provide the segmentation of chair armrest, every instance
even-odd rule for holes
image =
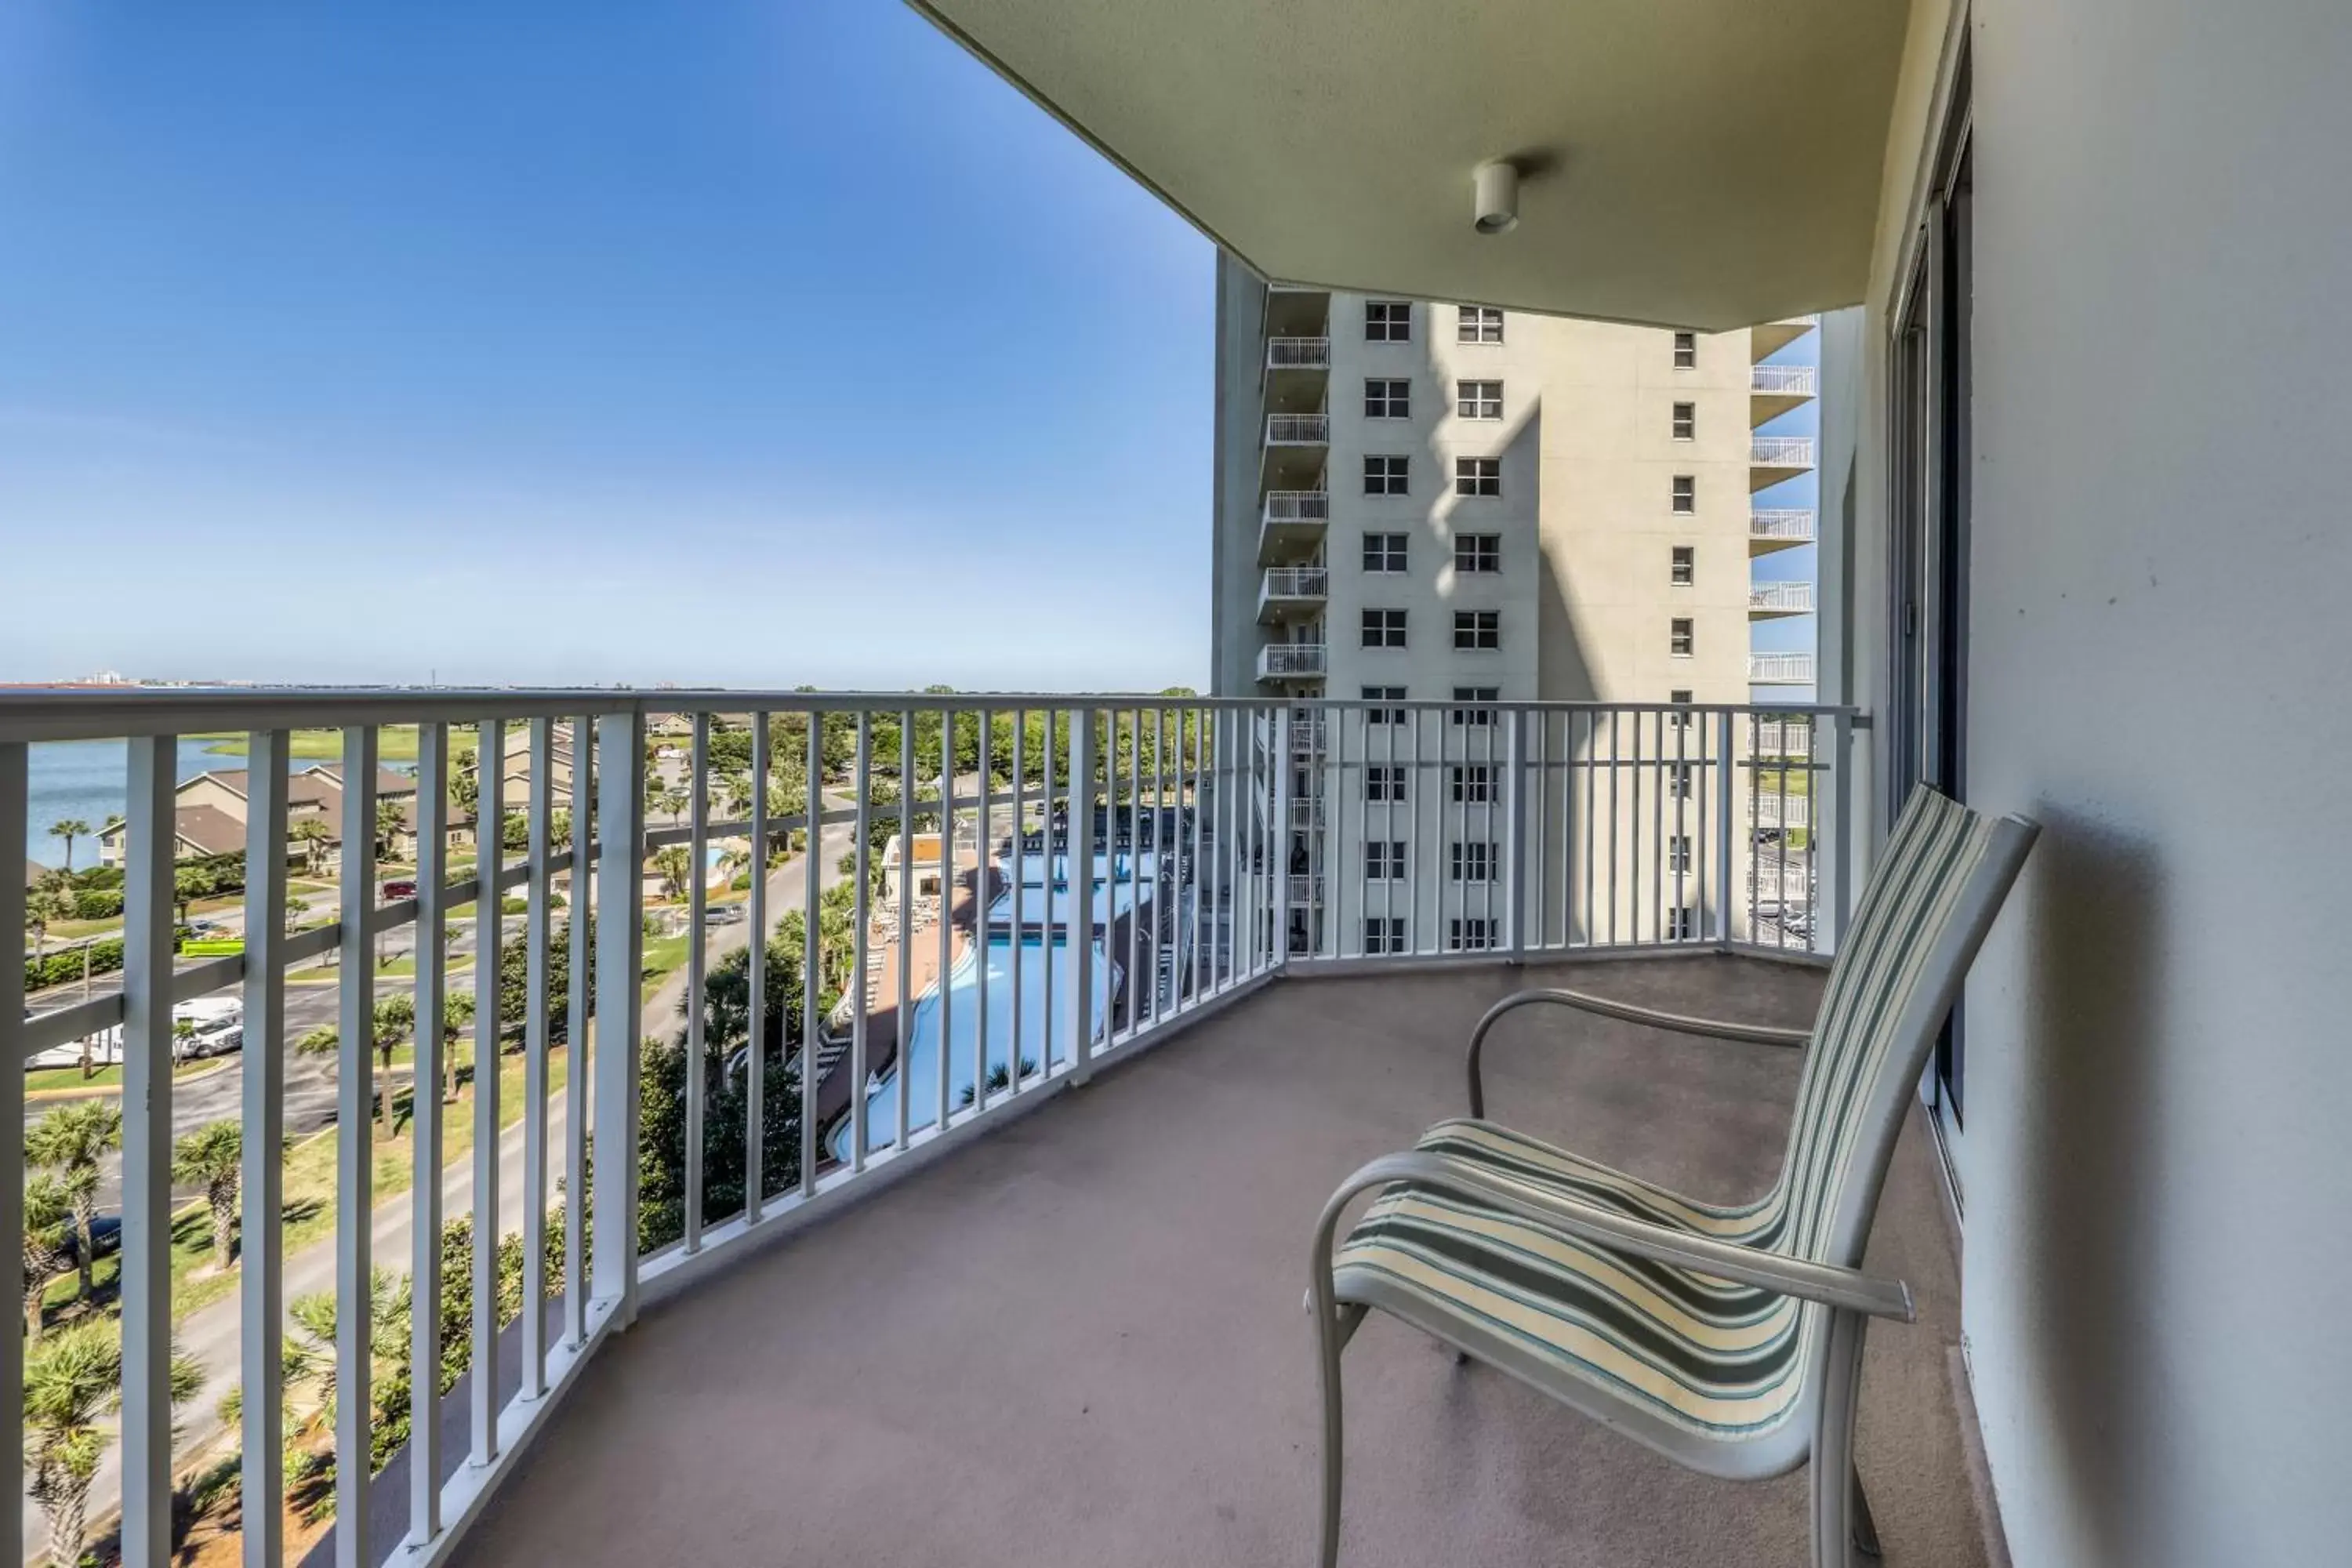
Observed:
[[[1509,1013],[1529,1005],[1556,1005],[1679,1033],[1757,1044],[1801,1047],[1811,1041],[1811,1031],[1706,1019],[1664,1012],[1566,989],[1544,988],[1518,992],[1501,1000],[1487,1010],[1474,1028],[1467,1056],[1470,1114],[1475,1118],[1485,1118],[1481,1061],[1485,1038],[1493,1026]]]
[[[1693,1235],[1566,1196],[1508,1183],[1462,1160],[1418,1150],[1383,1156],[1360,1168],[1332,1195],[1318,1224],[1313,1259],[1318,1306],[1330,1311],[1332,1245],[1338,1220],[1350,1200],[1366,1190],[1402,1182],[1472,1198],[1534,1224],[1547,1226],[1612,1251],[1676,1265],[1706,1276],[1874,1317],[1916,1321],[1913,1299],[1906,1283],[1869,1276],[1855,1269],[1800,1259],[1719,1238]]]

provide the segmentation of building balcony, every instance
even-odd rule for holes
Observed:
[[[1750,416],[1752,426],[1762,426],[1791,411],[1818,395],[1818,371],[1816,366],[1801,364],[1757,364],[1751,368]]]
[[[1270,372],[1308,372],[1319,374],[1328,371],[1329,364],[1330,342],[1327,336],[1277,337],[1267,340],[1265,368]]]
[[[1768,322],[1750,328],[1750,352],[1755,361],[1761,362],[1816,329],[1820,319],[1817,313]]]
[[[1313,555],[1323,544],[1329,516],[1329,497],[1326,491],[1319,489],[1275,489],[1264,493],[1258,544],[1258,562],[1262,566]]]
[[[1285,414],[1277,413],[1267,416],[1265,443],[1269,447],[1322,447],[1328,446],[1329,439],[1329,420],[1327,413]]]
[[[1324,679],[1328,668],[1327,646],[1321,643],[1285,643],[1269,644],[1260,651],[1255,670],[1260,681],[1277,681]]]
[[[1321,412],[1274,412],[1266,415],[1261,457],[1261,491],[1322,489],[1330,432],[1329,416]],[[1301,391],[1297,402],[1320,402],[1319,390],[1311,398]]]
[[[1814,542],[1815,513],[1810,509],[1751,508],[1748,537],[1751,558]]]
[[[1325,567],[1270,567],[1263,573],[1257,608],[1258,623],[1271,625],[1312,618],[1321,613],[1328,594],[1328,572]]]
[[[1287,877],[1287,898],[1293,909],[1311,909],[1321,905],[1324,898],[1325,879],[1322,876],[1305,873],[1294,873]]]
[[[1811,653],[1751,653],[1748,658],[1748,678],[1750,685],[1812,685],[1814,681],[1814,658]]]
[[[1750,584],[1747,609],[1751,621],[1814,613],[1814,584],[1810,582],[1783,581]]]
[[[1751,437],[1750,466],[1751,490],[1759,490],[1794,478],[1812,468],[1814,460],[1814,440],[1808,437]]]

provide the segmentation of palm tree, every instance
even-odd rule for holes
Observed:
[[[413,999],[405,994],[396,994],[377,999],[373,1016],[370,1046],[378,1061],[376,1104],[378,1121],[383,1136],[388,1140],[394,1135],[393,1122],[392,1058],[398,1046],[412,1037],[415,1016]],[[296,1042],[297,1054],[334,1057],[340,1050],[340,1032],[336,1026],[321,1026],[305,1034]]]
[[[669,845],[657,851],[654,858],[654,866],[663,881],[667,897],[676,900],[685,896],[695,872],[691,852],[686,846]]]
[[[22,1231],[25,1331],[28,1340],[37,1343],[42,1337],[44,1300],[48,1283],[68,1263],[69,1200],[57,1179],[45,1173],[31,1177],[25,1185]]]
[[[88,1493],[110,1438],[100,1423],[120,1407],[122,1359],[119,1324],[91,1321],[65,1331],[28,1353],[24,1368],[26,1489],[48,1524],[47,1560],[58,1568],[82,1561]],[[174,1406],[193,1396],[203,1382],[203,1371],[194,1358],[174,1352],[170,1362],[168,1394]]]
[[[661,799],[662,807],[670,815],[673,825],[679,821],[691,802],[691,796],[684,787],[673,784],[664,788]]]
[[[65,868],[69,874],[72,869],[72,855],[76,839],[90,835],[90,826],[86,821],[79,818],[66,818],[52,824],[48,829],[49,835],[64,841]]]
[[[406,816],[399,802],[380,798],[376,804],[374,826],[375,847],[379,856],[389,857],[401,834],[407,828]]]
[[[119,1101],[84,1100],[58,1107],[26,1131],[25,1159],[29,1164],[55,1169],[61,1173],[66,1193],[72,1204],[81,1296],[87,1299],[92,1289],[91,1263],[93,1249],[91,1229],[99,1168],[106,1153],[121,1146],[122,1115]]]
[[[320,858],[325,848],[334,838],[333,831],[323,818],[313,815],[298,819],[289,829],[290,837],[302,846],[306,868],[315,875],[319,869]]]
[[[34,961],[37,971],[45,956],[45,944],[47,929],[51,923],[69,918],[72,909],[60,891],[45,884],[27,890],[26,898],[26,924],[34,940]]]
[[[285,1421],[291,1448],[301,1439],[313,1438],[332,1430],[337,1399],[335,1343],[338,1315],[334,1292],[323,1291],[295,1299],[287,1310],[294,1331],[285,1341],[282,1366],[287,1397]],[[369,1291],[370,1366],[377,1384],[400,1377],[407,1369],[411,1346],[408,1295],[387,1268],[372,1268]],[[332,1469],[333,1457],[331,1446],[324,1454],[311,1456],[307,1471],[316,1477]]]
[[[242,1149],[241,1128],[236,1120],[224,1120],[211,1123],[176,1141],[172,1176],[182,1184],[203,1186],[211,1218],[214,1247],[213,1272],[226,1271],[231,1265],[235,1226],[237,1214]]]

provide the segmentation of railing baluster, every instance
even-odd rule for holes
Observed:
[[[901,1152],[908,1146],[911,1109],[910,1048],[912,1044],[910,963],[913,948],[913,903],[912,821],[915,793],[914,764],[915,713],[903,710],[899,716],[899,755],[898,775],[898,926],[895,942],[896,998],[893,1017],[893,1076],[896,1090],[893,1145]]]
[[[278,1568],[282,1557],[283,1334],[282,1193],[285,1037],[284,994],[288,826],[288,736],[284,731],[255,731],[248,736],[243,1042],[241,1048],[240,1281],[241,1489],[243,1496],[261,1500],[243,1516],[243,1560],[247,1568]]]
[[[972,956],[975,963],[973,1109],[976,1114],[987,1108],[990,1075],[990,952],[989,913],[992,904],[992,871],[994,837],[994,806],[992,772],[994,750],[993,710],[984,705],[976,711],[978,795],[975,837],[975,881],[973,894]]]
[[[593,1121],[607,1154],[593,1167],[593,1295],[616,1326],[627,1326],[636,1308],[638,1205],[634,1152],[638,1146],[643,891],[645,755],[643,712],[635,708],[597,720],[596,774],[598,863]]]
[[[0,1234],[23,1234],[26,1173],[21,1131],[25,1126],[25,1068],[29,1053],[25,1037],[26,994],[24,964],[14,961],[0,964],[0,1124],[20,1131],[19,1152],[0,1172]],[[21,741],[0,741],[0,841],[15,845],[26,840],[29,803],[29,746]],[[25,1336],[21,1332],[0,1335],[0,1440],[12,1454],[23,1452]],[[25,931],[26,894],[24,878],[0,875],[0,931]],[[21,1540],[25,1530],[22,1487],[0,1489],[0,1539]],[[274,1499],[279,1494],[274,1485],[265,1493],[247,1492]],[[249,1543],[246,1563],[251,1568],[255,1552]],[[245,1473],[249,1488],[255,1472],[249,1467]],[[254,1388],[249,1355],[247,1387]],[[270,1451],[278,1451],[273,1427]],[[268,1563],[278,1568],[274,1551]],[[249,1132],[247,1159],[252,1159]]]
[[[1073,1082],[1083,1085],[1090,1079],[1093,1051],[1092,996],[1095,968],[1093,865],[1095,827],[1093,810],[1097,743],[1094,709],[1081,706],[1072,711],[1069,801],[1070,896],[1066,903],[1073,984],[1072,1064]]]
[[[764,1200],[764,1078],[766,990],[765,972],[768,943],[767,879],[770,853],[769,782],[771,773],[769,714],[756,710],[751,715],[751,872],[747,912],[749,1030],[746,1057],[744,1219],[748,1226],[760,1220]],[[814,970],[803,975],[803,991],[814,984]]]
[[[472,1360],[469,1373],[472,1464],[485,1468],[498,1458],[499,1343],[497,1256],[501,1214],[499,979],[502,951],[501,873],[504,838],[504,722],[486,718],[478,730],[476,859],[473,896],[476,930],[473,1108]]]
[[[682,1245],[687,1253],[699,1251],[702,1238],[705,1178],[704,1145],[708,1100],[706,1061],[707,874],[709,837],[709,763],[710,713],[699,710],[693,715],[688,773],[689,816],[688,919],[687,946],[685,1110],[686,1114]]]
[[[441,1338],[444,1121],[442,1095],[446,1046],[446,815],[449,788],[447,729],[430,721],[417,726],[416,879],[418,911],[414,929],[414,1040],[412,1058],[411,1368],[440,1367]],[[412,1377],[410,1543],[424,1548],[440,1533],[441,1424],[437,1369],[435,1377]],[[483,999],[478,969],[477,1001]]]
[[[546,1393],[546,1226],[548,1197],[549,1037],[551,912],[554,732],[552,718],[538,717],[530,720],[525,1000],[524,1147],[522,1192],[523,1281],[520,1397],[531,1401]],[[487,984],[494,999],[503,989],[478,973],[478,992]]]
[[[566,1163],[565,1186],[565,1343],[577,1350],[585,1341],[587,1295],[583,1218],[588,1211],[586,1163],[588,1086],[590,1068],[589,933],[594,878],[591,874],[590,847],[594,837],[589,789],[593,746],[592,723],[583,717],[571,721],[570,845],[568,951],[566,1041],[569,1058],[565,1096]]]
[[[361,722],[343,730],[339,1005],[336,1381],[342,1390],[372,1387],[373,1039],[374,940],[371,930],[375,897],[373,802],[377,754],[377,731]],[[337,1568],[374,1568],[369,1516],[371,1402],[363,1397],[339,1400],[335,1425]]]
[[[1161,978],[1167,957],[1163,952],[1163,926],[1168,919],[1167,879],[1171,845],[1166,823],[1168,782],[1166,750],[1169,711],[1164,705],[1153,707],[1154,734],[1153,757],[1154,770],[1151,826],[1154,890],[1149,950],[1150,976],[1149,1017],[1152,1026],[1160,1023],[1165,997]]]
[[[851,1166],[853,1173],[864,1171],[868,1141],[867,1065],[869,905],[871,866],[872,740],[870,710],[857,710],[854,782],[856,816],[854,855],[853,925],[853,973],[848,981],[853,1002],[850,1060]]]
[[[1056,709],[1047,708],[1043,716],[1042,795],[1040,837],[1044,904],[1040,914],[1041,940],[1041,1074],[1051,1075],[1052,1055],[1055,1046],[1054,1000],[1059,921],[1055,913],[1055,825],[1057,782]]]
[[[1010,914],[1011,934],[1011,993],[1009,1000],[1008,1096],[1021,1092],[1022,1052],[1025,1042],[1023,1010],[1027,936],[1024,914],[1026,777],[1025,710],[1017,708],[1013,711],[1012,749],[1013,799],[1012,803]],[[1041,1052],[1040,1066],[1045,1066],[1045,1054]]]
[[[820,1132],[816,1113],[823,1038],[819,1002],[822,957],[820,922],[824,858],[824,711],[813,709],[808,712],[804,767],[804,816],[806,821],[802,864],[803,889],[803,1015],[801,1021],[801,1066],[798,1079],[800,1165],[797,1183],[803,1200],[814,1195],[815,1188],[816,1144]]]
[[[941,710],[940,740],[939,847],[940,903],[938,911],[939,948],[936,983],[938,1004],[937,1115],[932,1126],[935,1134],[946,1131],[950,1112],[951,1045],[951,976],[953,950],[955,752],[956,717],[952,710]],[[906,1035],[911,1042],[911,1016],[906,1024]],[[911,868],[902,868],[902,877],[911,874]]]

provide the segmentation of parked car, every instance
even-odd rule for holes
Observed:
[[[385,901],[394,901],[417,897],[417,883],[412,879],[397,879],[384,881],[382,885],[381,897]]]
[[[121,1221],[120,1214],[93,1215],[90,1226],[93,1259],[118,1253],[121,1244]],[[68,1266],[79,1266],[79,1236],[73,1226],[68,1225],[62,1252]]]

